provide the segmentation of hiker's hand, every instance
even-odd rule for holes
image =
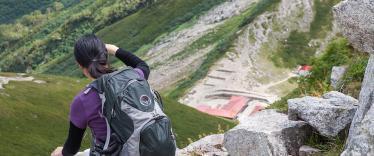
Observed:
[[[116,52],[119,48],[117,46],[110,44],[105,44],[107,50],[109,54],[115,55]]]
[[[62,151],[63,147],[57,147],[51,154],[51,156],[63,156],[62,153]]]

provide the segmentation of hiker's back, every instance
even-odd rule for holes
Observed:
[[[175,140],[171,128],[171,124],[169,118],[164,114],[163,109],[162,101],[158,93],[151,89],[147,81],[134,70],[130,68],[131,69],[125,69],[104,75],[96,81],[98,91],[103,103],[103,115],[105,116],[110,127],[108,132],[106,143],[104,144],[103,151],[111,150],[109,143],[115,144],[110,142],[109,138],[114,138],[116,144],[121,144],[117,148],[120,155],[138,156],[153,155],[163,155],[161,156],[175,155]]]

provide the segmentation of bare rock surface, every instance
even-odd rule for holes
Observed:
[[[4,89],[3,86],[4,85],[8,84],[10,80],[11,81],[31,81],[35,79],[31,76],[27,77],[18,76],[12,77],[6,77],[0,76],[0,89]]]
[[[328,93],[324,94],[322,98],[314,97],[307,96],[302,98],[290,99],[288,101],[288,111],[289,119],[294,120],[300,119],[306,122],[313,127],[322,135],[328,137],[332,137],[337,136],[338,133],[349,125],[352,121],[354,115],[356,111],[358,102],[357,100],[340,92],[333,91]]]
[[[335,19],[344,36],[346,36],[352,45],[359,50],[374,54],[374,0],[345,0],[335,6],[333,10]]]
[[[279,113],[274,110],[265,110],[255,114],[247,120],[242,122],[238,125],[224,134],[224,146],[228,152],[232,156],[270,156],[275,155],[279,156],[298,155],[299,149],[301,147],[308,136],[310,128],[305,122],[301,121],[294,121],[288,120],[287,115]]]
[[[374,89],[374,0],[344,0],[334,7],[334,14],[335,20],[343,35],[347,37],[351,44],[356,48],[361,51],[367,52],[371,54],[366,70],[364,79],[359,97],[359,108],[358,108],[351,125],[347,142],[344,151],[341,155],[346,156],[374,155]]]
[[[359,108],[358,108],[351,125],[347,142],[345,150],[342,154],[342,156],[351,156],[370,155],[374,155],[374,55],[371,55],[366,71],[365,76],[359,98]]]
[[[342,83],[342,79],[346,71],[347,67],[345,66],[335,66],[332,68],[331,79],[331,85],[336,91],[341,83]]]
[[[223,156],[228,155],[228,154],[225,149],[224,149],[222,144],[223,144],[224,135],[222,134],[213,134],[215,135],[210,135],[203,138],[193,143],[182,149],[178,150],[176,155],[181,156],[199,155],[210,156],[218,155],[219,156]]]
[[[321,150],[308,146],[304,145],[301,148],[300,146],[299,152],[299,156],[322,156]]]

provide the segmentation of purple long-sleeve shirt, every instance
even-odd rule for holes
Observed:
[[[89,86],[77,94],[72,103],[70,109],[70,120],[75,126],[79,128],[84,129],[88,126],[95,137],[95,140],[101,142],[105,141],[106,137],[106,124],[105,120],[101,115],[101,100],[99,96],[97,91],[93,88],[90,88]],[[137,68],[133,69],[138,72],[140,76],[144,78],[144,74],[142,70]]]

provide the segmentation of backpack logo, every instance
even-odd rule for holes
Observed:
[[[142,95],[142,97],[141,95],[139,100],[141,104],[145,106],[149,106],[151,103],[151,102],[150,98],[146,95]]]

